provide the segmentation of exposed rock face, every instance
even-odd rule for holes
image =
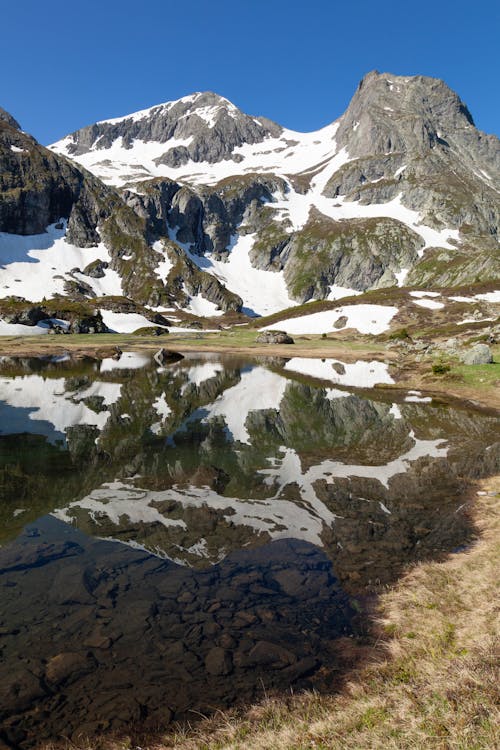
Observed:
[[[140,113],[108,122],[101,122],[84,128],[68,136],[70,142],[67,148],[68,154],[78,156],[94,148],[102,150],[110,147],[119,138],[124,148],[130,148],[135,140],[165,144],[165,152],[156,158],[158,163],[174,167],[185,164],[189,161],[214,163],[229,158],[238,159],[233,154],[234,149],[245,144],[256,144],[271,135],[278,135],[282,129],[277,125],[264,119],[257,119],[244,114],[223,97],[211,92],[203,92],[157,106]],[[178,145],[172,145],[168,142],[185,141]]]
[[[2,108],[0,106],[0,120],[6,123],[10,126],[18,130],[21,129],[19,124],[12,115]]]
[[[336,222],[317,213],[313,213],[310,220],[303,230],[293,235],[280,254],[285,256],[284,275],[292,298],[304,302],[312,298],[326,298],[332,284],[362,291],[371,288],[396,285],[395,274],[401,269],[414,263],[423,244],[420,237],[403,224],[392,219],[357,219]]]
[[[46,227],[62,218],[69,218],[73,206],[77,201],[82,188],[83,176],[76,168],[39,145],[31,137],[20,131],[14,119],[9,116],[0,117],[0,231],[26,235],[42,233]]]
[[[256,339],[256,343],[273,344],[293,344],[294,342],[293,338],[283,331],[273,330],[268,331],[263,331],[258,335]]]
[[[331,196],[348,195],[350,199],[369,204],[387,201],[401,195],[402,203],[409,208],[422,212],[425,223],[438,227],[447,226],[462,228],[466,225],[477,234],[498,235],[500,220],[500,203],[496,187],[500,178],[500,150],[498,138],[478,131],[465,104],[443,81],[422,76],[406,77],[378,73],[374,71],[362,80],[346,112],[340,119],[336,137],[338,145],[347,149],[352,160],[339,170],[329,181],[324,193]]]

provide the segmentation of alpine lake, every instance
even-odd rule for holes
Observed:
[[[0,747],[26,749],[63,738],[78,739],[106,733],[150,733],[235,705],[245,705],[265,694],[309,689],[334,691],[345,673],[349,643],[368,634],[370,601],[416,561],[443,558],[471,543],[475,535],[468,511],[472,480],[499,470],[499,419],[487,412],[406,392],[373,387],[391,381],[384,363],[309,359],[251,359],[194,354],[163,366],[145,352],[124,352],[120,358],[1,358],[0,368]]]

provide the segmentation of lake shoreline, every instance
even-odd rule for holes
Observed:
[[[154,352],[164,348],[184,354],[204,354],[288,359],[292,357],[325,359],[332,358],[348,363],[360,360],[382,361],[389,365],[395,383],[378,386],[389,391],[396,391],[416,389],[424,396],[450,399],[473,408],[487,409],[500,412],[500,368],[497,356],[494,364],[488,365],[491,382],[484,383],[474,377],[475,366],[468,366],[469,377],[464,383],[453,370],[443,375],[432,374],[429,362],[417,361],[416,356],[406,356],[403,364],[394,349],[387,350],[382,342],[369,343],[355,339],[349,339],[324,342],[321,338],[312,338],[306,342],[299,341],[292,345],[254,344],[241,344],[217,338],[207,338],[197,341],[189,337],[173,336],[140,338],[131,334],[65,335],[63,343],[51,337],[13,337],[0,337],[0,357],[44,357],[68,355],[75,358],[90,357],[100,359],[116,355],[119,350]]]

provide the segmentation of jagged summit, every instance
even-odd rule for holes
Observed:
[[[118,118],[102,121],[77,131],[52,146],[54,151],[68,156],[91,168],[104,158],[137,168],[143,166],[146,173],[162,172],[162,168],[178,169],[190,162],[214,163],[228,159],[239,160],[234,152],[238,147],[259,143],[271,136],[279,135],[282,129],[270,121],[246,115],[227,99],[212,92],[198,92],[177,100],[168,102]],[[100,174],[105,180],[108,175]]]
[[[159,104],[154,105],[123,116],[99,121],[96,125],[113,125],[130,120],[134,122],[165,114],[174,109],[178,117],[185,117],[189,114],[197,114],[203,119],[210,119],[209,114],[213,119],[224,112],[236,116],[243,113],[235,105],[223,96],[212,91],[196,91],[191,94]]]
[[[11,114],[2,108],[0,106],[0,120],[6,123],[10,126],[18,130],[21,130],[21,126],[19,124]]]
[[[446,138],[474,127],[474,122],[466,106],[455,92],[450,89],[442,80],[419,76],[401,76],[373,71],[362,79],[345,113],[341,118],[337,139],[340,145],[349,145],[350,154],[360,156],[411,150],[424,152],[438,144],[446,146]]]

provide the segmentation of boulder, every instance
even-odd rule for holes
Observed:
[[[177,352],[162,348],[154,355],[154,359],[158,365],[162,366],[167,364],[171,364],[184,359],[183,355]]]
[[[89,671],[92,667],[92,661],[84,654],[72,652],[62,652],[52,657],[47,663],[45,676],[48,683],[54,684],[58,684],[69,679],[75,679],[84,672]]]
[[[273,344],[294,344],[293,338],[283,331],[275,330],[268,331],[264,331],[260,332],[256,339],[256,343]]]
[[[338,318],[337,318],[333,324],[334,329],[338,329],[345,328],[347,324],[348,318],[347,316],[343,315]]]
[[[205,666],[208,673],[214,675],[227,675],[231,673],[233,668],[231,654],[225,649],[221,647],[213,647],[208,653],[205,659]]]
[[[334,362],[333,364],[332,362],[332,367],[337,374],[341,375],[345,375],[346,372],[345,367],[341,362]]]
[[[249,664],[263,665],[280,668],[293,664],[297,661],[296,656],[291,652],[279,645],[274,643],[262,640],[257,642],[248,655]]]
[[[475,345],[463,353],[461,357],[462,362],[467,365],[474,365],[489,364],[493,362],[493,358],[491,350],[488,345],[479,343]]]

